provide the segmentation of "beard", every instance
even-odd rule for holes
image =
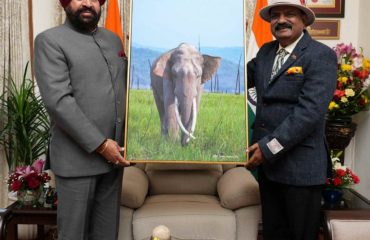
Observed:
[[[98,14],[93,8],[84,7],[75,11],[74,11],[69,7],[68,6],[65,10],[66,14],[67,17],[73,26],[79,30],[85,32],[90,32],[96,29],[101,16],[101,12],[100,10]],[[88,12],[92,14],[92,16],[90,17],[83,17],[81,13]]]

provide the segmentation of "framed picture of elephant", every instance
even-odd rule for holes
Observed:
[[[224,0],[132,0],[128,75],[125,139],[125,156],[127,160],[134,162],[175,163],[204,163],[245,164],[247,159],[245,150],[248,145],[246,84],[245,67],[245,42],[244,35],[245,25],[244,0],[228,1],[226,5]]]

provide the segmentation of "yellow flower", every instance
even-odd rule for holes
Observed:
[[[347,64],[342,64],[341,66],[341,70],[344,71],[351,71],[352,69],[351,65]]]
[[[355,92],[351,89],[345,89],[345,94],[347,97],[351,97],[355,96]]]
[[[364,59],[363,62],[363,68],[366,69],[370,69],[370,59]]]
[[[363,98],[364,104],[367,104],[369,100],[367,96],[365,95],[361,95],[362,100]]]
[[[348,102],[348,101],[347,97],[343,97],[345,96],[341,97],[341,102],[345,103]]]
[[[328,108],[330,109],[328,110],[333,110],[334,108],[338,108],[339,106],[333,101],[331,101]]]
[[[345,84],[347,83],[348,79],[348,77],[339,77],[338,80],[339,81]]]

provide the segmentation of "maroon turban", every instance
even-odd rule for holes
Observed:
[[[59,0],[63,8],[66,8],[64,7],[68,6],[68,4],[72,1],[70,0]],[[105,2],[107,0],[99,0],[101,7]]]

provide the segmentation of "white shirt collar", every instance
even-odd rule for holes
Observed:
[[[302,32],[301,36],[295,41],[291,44],[285,47],[284,49],[290,54],[287,55],[290,55],[293,51],[297,44],[301,39],[304,35],[304,32]],[[277,51],[278,51],[282,48],[283,48],[279,43],[279,47]]]

